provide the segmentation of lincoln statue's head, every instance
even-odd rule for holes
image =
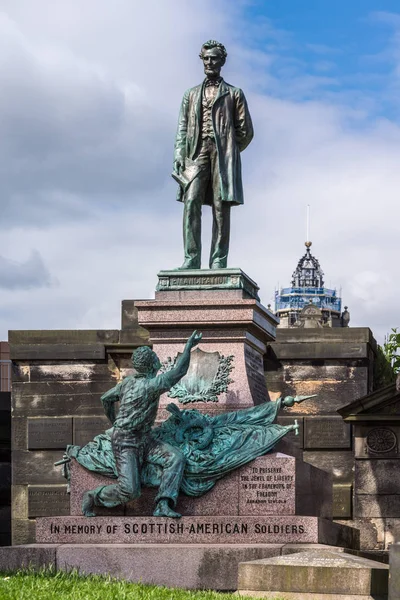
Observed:
[[[227,52],[223,44],[220,43],[215,40],[209,40],[203,44],[199,55],[203,62],[205,75],[209,78],[212,79],[219,77],[222,66],[226,63]]]

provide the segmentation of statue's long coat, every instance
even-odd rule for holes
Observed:
[[[221,80],[215,100],[212,107],[212,120],[218,155],[220,179],[220,193],[222,200],[235,205],[243,204],[243,193],[240,152],[246,148],[253,138],[253,126],[245,97],[243,91]],[[175,144],[174,160],[179,160],[183,165],[193,166],[192,162],[201,142],[201,127],[202,103],[204,83],[186,91],[182,101]],[[212,189],[211,184],[207,191],[204,203],[212,205]],[[179,189],[177,199],[183,201],[182,189]]]

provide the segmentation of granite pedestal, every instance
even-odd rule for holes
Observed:
[[[90,519],[80,516],[80,505],[83,492],[110,481],[86,472],[72,464],[70,516],[41,516],[35,508],[37,545],[20,547],[24,562],[31,549],[36,557],[53,562],[60,569],[78,568],[87,573],[106,573],[136,581],[191,588],[236,589],[238,563],[282,554],[286,548],[311,544],[315,547],[332,545],[353,550],[358,547],[358,530],[331,522],[331,483],[329,475],[291,456],[277,453],[260,458],[218,482],[213,490],[201,499],[180,497],[177,508],[185,515],[179,520],[152,517],[154,491],[146,490],[140,501],[108,511],[99,511],[99,516]],[[263,360],[267,343],[275,338],[276,317],[259,303],[256,284],[240,270],[160,273],[155,300],[122,301],[122,330],[104,346],[92,348],[96,362],[109,355],[106,380],[91,385],[90,402],[96,397],[96,412],[86,402],[81,424],[77,417],[57,423],[57,439],[61,433],[70,439],[72,426],[74,443],[85,436],[86,418],[100,415],[99,395],[130,372],[130,354],[137,345],[149,342],[167,368],[195,328],[203,333],[202,343],[192,354],[195,371],[182,381],[190,392],[191,375],[215,370],[211,383],[213,397],[202,403],[190,401],[184,408],[194,408],[213,414],[246,408],[269,401],[264,375]],[[37,431],[33,422],[28,422],[28,444],[38,443],[42,449],[41,430]],[[54,423],[43,423],[50,416],[57,416],[51,403],[41,414],[41,427],[50,426],[54,435]],[[40,464],[41,472],[51,472],[50,464],[62,456],[45,445],[50,465]],[[161,398],[158,420],[166,418],[165,404],[179,400],[170,394]],[[137,337],[138,329],[149,333],[149,337]],[[224,367],[225,380],[219,379],[221,363]],[[0,567],[6,563],[6,556],[0,553]],[[60,478],[40,483],[61,484]],[[29,496],[31,508],[39,504]],[[43,378],[46,371],[42,368],[38,377]],[[59,350],[65,358],[65,348]]]
[[[277,516],[290,515],[319,517],[327,519],[332,518],[332,476],[327,473],[291,456],[274,452],[258,458],[224,477],[206,495],[196,498],[181,494],[178,500],[177,510],[186,516],[258,516],[266,515]],[[86,490],[109,484],[111,480],[103,476],[90,472],[73,460],[71,466],[70,503],[70,515],[82,516],[81,508],[83,495]],[[122,507],[118,507],[111,509],[97,508],[98,515],[109,516],[123,515],[130,516],[151,516],[154,505],[155,489],[144,488],[142,496]]]
[[[192,361],[190,369],[201,370],[201,358],[211,360],[210,354],[218,353],[219,357],[232,357],[231,364],[232,370],[229,375],[230,383],[217,397],[214,402],[191,402],[190,407],[213,414],[251,407],[269,400],[265,380],[263,362],[267,343],[275,339],[277,318],[260,303],[258,297],[258,285],[239,269],[220,270],[180,271],[160,271],[155,300],[137,300],[133,304],[138,313],[138,323],[149,332],[149,339],[161,361],[166,362],[181,352],[185,341],[194,329],[201,331],[203,335],[199,348],[200,354]],[[177,400],[169,393],[162,396],[158,418],[163,421],[168,415],[165,410],[167,404]],[[181,382],[190,388],[191,370]]]
[[[304,551],[304,544],[253,544],[249,545],[243,544],[151,544],[55,544],[51,545],[39,544],[31,544],[22,546],[0,548],[0,566],[3,571],[10,571],[29,566],[36,571],[45,567],[67,571],[78,568],[82,574],[104,574],[130,581],[158,585],[191,589],[211,589],[223,591],[237,590],[239,563],[277,556],[283,556]],[[355,550],[341,549],[342,553],[358,554]],[[323,547],[314,544],[314,549]],[[323,546],[328,550],[334,548]]]
[[[31,563],[36,567],[52,564],[58,569],[67,570],[77,568],[83,573],[106,573],[132,581],[194,589],[206,589],[233,590],[237,588],[238,563],[294,553],[305,548],[338,547],[343,551],[355,552],[358,547],[358,531],[331,521],[331,476],[293,457],[279,453],[273,453],[258,458],[218,482],[213,490],[201,498],[180,497],[178,506],[184,513],[182,519],[153,518],[152,490],[146,490],[150,495],[123,508],[110,509],[102,516],[87,518],[77,515],[36,518],[36,545],[8,549],[8,553],[0,553],[0,568],[5,569],[10,565]],[[73,461],[71,468],[71,511],[79,514],[82,492],[109,480],[88,472]]]
[[[57,549],[57,564],[59,568],[76,568],[89,573],[109,572],[129,579],[152,583],[190,588],[236,589],[237,563],[283,554],[283,548],[304,547],[304,544],[335,546],[352,550],[358,548],[358,531],[332,522],[332,494],[331,475],[313,467],[294,457],[279,453],[272,453],[256,459],[217,482],[213,490],[199,498],[179,497],[178,506],[185,516],[176,520],[152,516],[154,491],[145,489],[143,497],[121,508],[99,510],[100,517],[88,518],[81,516],[81,502],[84,491],[111,482],[107,478],[89,473],[73,460],[71,467],[71,516],[37,518],[36,541],[41,545],[54,545]]]

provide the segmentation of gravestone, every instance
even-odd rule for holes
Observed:
[[[290,600],[386,600],[388,591],[388,566],[384,564],[358,556],[354,556],[320,548],[286,556],[280,556],[243,563],[239,565],[238,591],[241,596],[247,596],[275,598],[283,598]]]
[[[315,449],[350,449],[351,445],[350,424],[344,423],[342,417],[315,417],[311,419],[306,419],[304,431],[304,448],[308,450]]]
[[[399,475],[400,443],[400,388],[394,383],[386,387],[364,396],[342,408],[339,412],[345,423],[352,425],[354,433],[354,443],[355,459],[353,496],[354,502],[351,524],[360,528],[362,547],[386,552],[400,537],[400,479]]]
[[[63,515],[68,515],[70,511],[70,506],[69,497],[66,491],[66,486],[62,485],[58,486],[42,486],[37,485],[28,487],[28,518],[35,518],[50,515],[54,516]]]
[[[397,542],[391,545],[389,555],[389,600],[398,600],[400,597],[400,543]]]
[[[47,449],[65,447],[72,442],[72,417],[66,417],[64,418],[28,418],[28,450]]]

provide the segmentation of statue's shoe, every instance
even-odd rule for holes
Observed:
[[[194,269],[197,270],[201,268],[201,266],[200,264],[189,260],[185,260],[181,267],[178,267],[178,270],[190,270]]]
[[[85,492],[82,502],[82,512],[84,516],[89,517],[93,517],[97,515],[94,511],[95,502],[93,493],[89,491],[90,492]]]
[[[162,517],[176,518],[180,518],[181,514],[178,513],[169,507],[168,503],[166,500],[163,500],[159,501],[153,514],[153,516]]]
[[[219,269],[225,269],[227,266],[227,262],[225,261],[214,261],[214,262],[210,264],[210,269],[214,270]]]

